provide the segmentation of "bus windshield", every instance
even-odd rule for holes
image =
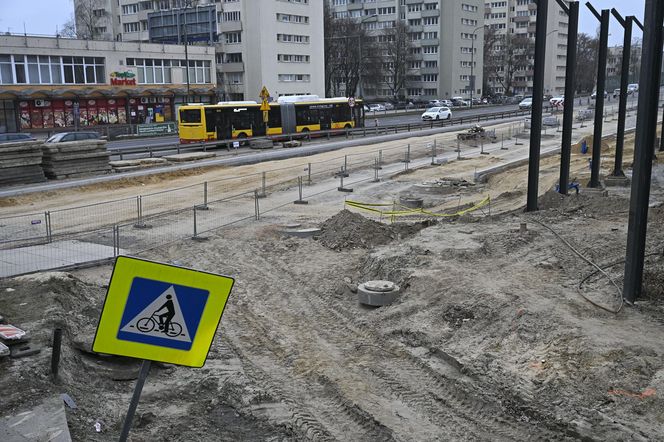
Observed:
[[[180,123],[190,123],[195,124],[201,122],[201,109],[180,109]]]

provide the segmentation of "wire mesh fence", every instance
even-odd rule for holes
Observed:
[[[178,241],[204,239],[206,235],[228,226],[257,219],[263,215],[329,192],[344,191],[352,187],[378,180],[388,174],[400,171],[399,164],[403,164],[405,170],[433,163],[440,156],[480,149],[485,145],[493,149],[508,148],[518,144],[518,134],[524,131],[522,123],[501,125],[487,140],[475,139],[459,142],[443,135],[429,137],[425,140],[406,142],[346,155],[340,155],[314,162],[304,158],[298,164],[244,175],[230,176],[157,192],[81,206],[0,218],[0,277],[48,269],[72,267],[110,259],[121,254],[139,254]]]

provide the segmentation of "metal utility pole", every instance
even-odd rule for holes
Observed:
[[[629,69],[631,49],[632,30],[634,17],[630,15],[624,19],[615,8],[612,8],[611,13],[624,29],[623,51],[622,56],[620,91],[617,130],[616,141],[616,148],[614,169],[612,175],[618,177],[624,177],[624,173],[622,169],[622,164],[624,144],[625,122],[626,116],[629,75]]]
[[[610,14],[610,10],[605,9],[598,13],[591,3],[587,1],[586,6],[600,22],[600,32],[597,79],[595,114],[591,175],[589,187],[594,188],[600,187],[600,183],[599,176],[600,170],[602,135],[603,127],[604,95],[606,88],[606,70],[608,47],[608,37]]]
[[[645,6],[641,72],[640,76],[633,174],[632,180],[624,278],[623,297],[628,302],[633,302],[641,295],[647,226],[647,219],[654,146],[657,124],[663,41],[662,25],[664,20],[664,2],[660,0],[645,0]]]
[[[540,156],[542,117],[542,107],[544,79],[547,25],[548,0],[537,0],[536,32],[535,45],[533,86],[533,94],[531,118],[529,161],[528,176],[527,204],[526,211],[537,211],[537,206]]]
[[[572,2],[568,5],[561,0],[556,0],[559,5],[567,14],[569,19],[566,62],[565,92],[563,106],[564,104],[563,128],[561,150],[561,157],[559,187],[559,193],[567,195],[568,191],[569,174],[571,155],[571,147],[574,103],[576,82],[577,48],[578,27],[579,15],[579,2]]]

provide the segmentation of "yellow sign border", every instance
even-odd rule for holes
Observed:
[[[198,368],[203,366],[224,311],[235,280],[232,278],[202,271],[126,256],[119,256],[116,260],[95,335],[92,351],[99,353],[125,356]],[[188,351],[117,339],[117,336],[131,286],[135,277],[150,279],[205,290],[209,293],[192,346]]]

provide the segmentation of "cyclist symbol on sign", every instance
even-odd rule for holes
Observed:
[[[171,321],[175,314],[175,309],[171,295],[170,294],[166,296],[167,301],[158,309],[154,311],[150,317],[146,317],[140,318],[137,322],[136,327],[140,332],[149,333],[157,328],[168,336],[174,337],[180,335],[182,331],[182,327],[180,323]]]

